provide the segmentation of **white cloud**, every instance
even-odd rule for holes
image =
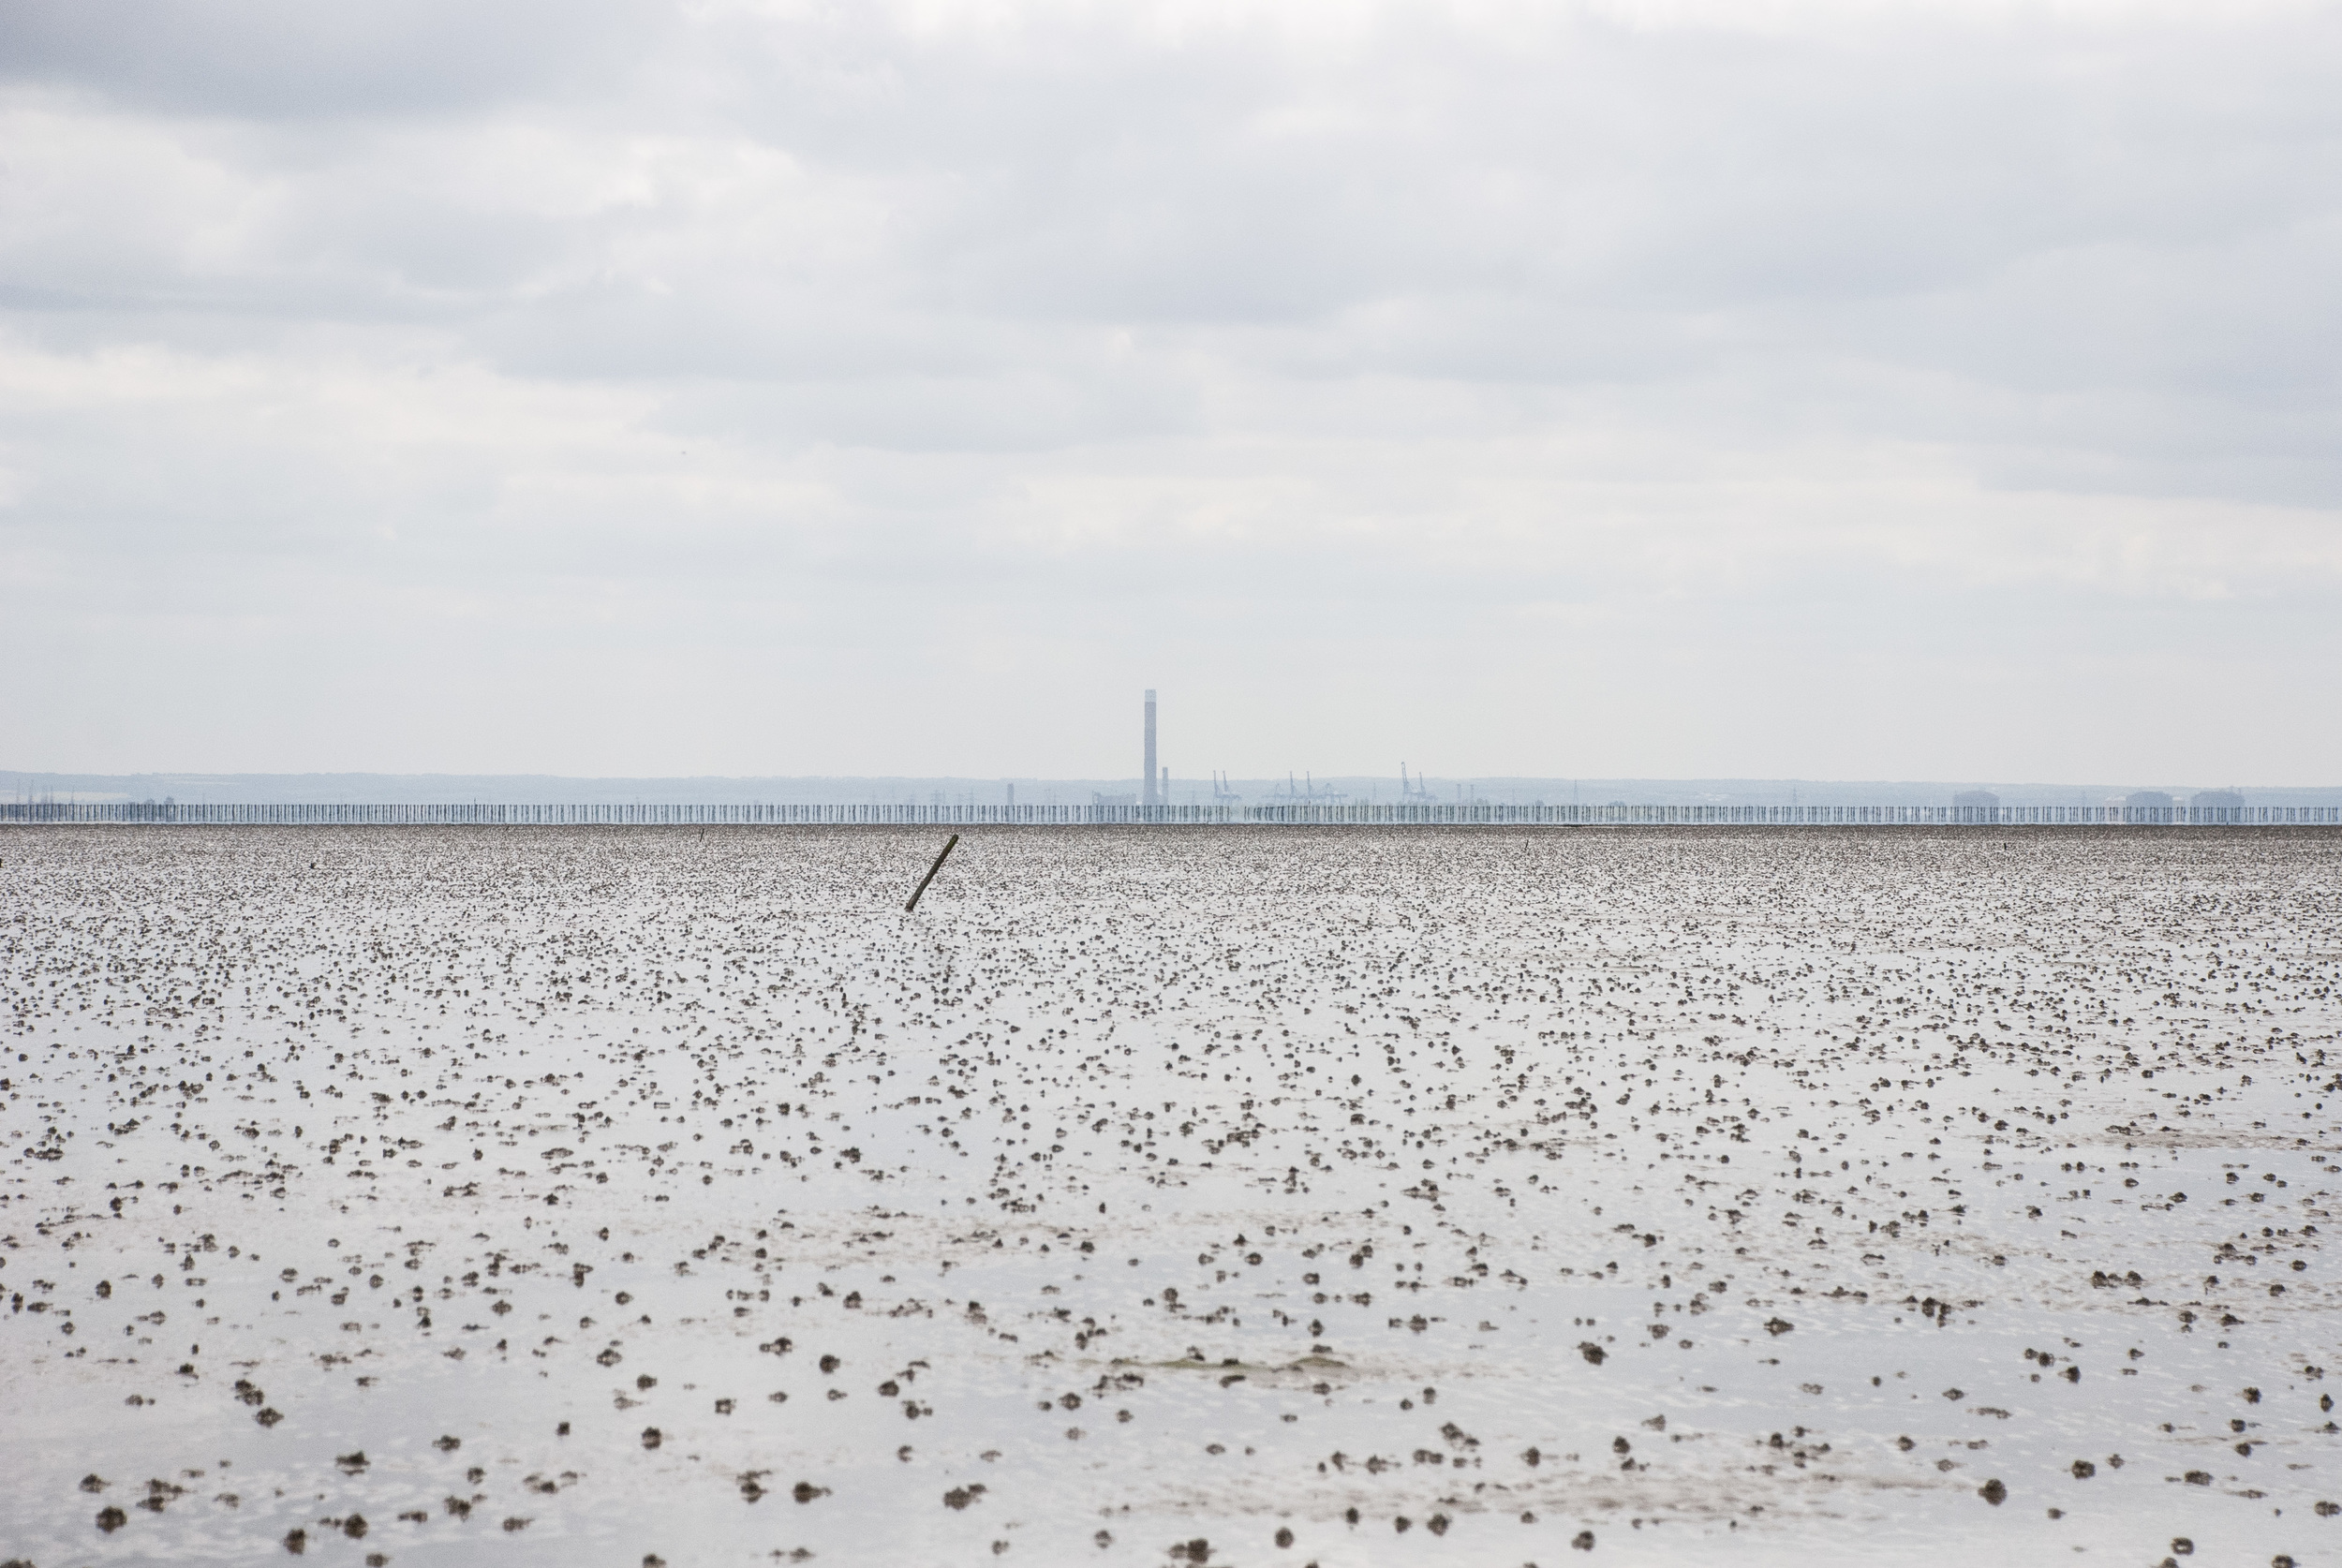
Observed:
[[[1129,689],[1180,691],[1196,768],[1379,767],[1413,736],[1482,773],[2333,777],[2342,744],[2290,721],[2295,689],[2256,673],[2340,652],[2335,275],[2342,253],[2342,116],[2326,80],[2342,22],[2328,7],[1685,6],[836,6],[562,8],[166,7],[137,38],[66,5],[0,5],[0,385],[2,657],[58,673],[10,696],[11,766],[1097,773],[1119,767]],[[199,713],[132,671],[270,669],[269,696],[214,692]],[[2172,695],[2202,689],[2218,707],[2173,723]]]

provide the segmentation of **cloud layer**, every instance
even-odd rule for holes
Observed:
[[[2342,274],[2342,12],[2326,6],[1204,5],[155,6],[135,31],[79,4],[0,5],[0,656],[44,675],[7,695],[13,766],[1108,775],[1126,765],[1137,688],[1165,690],[1167,756],[1180,772],[1387,769],[1402,754],[1462,773],[2335,778],[2342,736],[2298,715],[2342,646],[2342,322],[2331,279]]]

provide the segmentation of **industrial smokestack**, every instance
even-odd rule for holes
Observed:
[[[1157,770],[1157,699],[1155,689],[1149,688],[1145,695],[1145,718],[1143,791],[1143,804],[1151,806],[1158,805]]]

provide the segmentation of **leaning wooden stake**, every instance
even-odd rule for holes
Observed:
[[[915,911],[917,902],[942,865],[958,840],[958,835],[955,834],[950,836],[926,874],[923,878],[906,904],[906,912]]]

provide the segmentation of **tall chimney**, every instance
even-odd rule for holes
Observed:
[[[1157,774],[1157,701],[1155,689],[1149,688],[1145,695],[1145,730],[1144,746],[1143,805],[1150,806],[1158,805]]]

